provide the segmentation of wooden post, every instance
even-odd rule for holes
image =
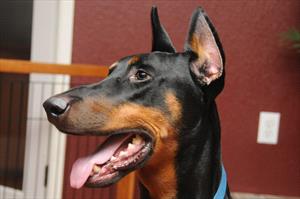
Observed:
[[[135,190],[135,181],[136,177],[135,172],[133,172],[131,173],[117,183],[117,191],[116,189],[117,194],[116,199],[132,199],[134,198]]]

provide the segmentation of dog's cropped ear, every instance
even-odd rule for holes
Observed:
[[[161,26],[158,14],[157,9],[155,6],[153,6],[151,11],[151,15],[152,33],[153,36],[152,41],[152,52],[157,51],[164,52],[175,53],[176,51],[169,36],[162,25]]]
[[[221,76],[224,76],[224,53],[223,52],[222,47],[217,34],[213,26],[205,12],[201,8],[197,8],[195,12],[193,13],[190,24],[190,28],[188,34],[187,40],[185,44],[185,51],[189,51],[192,52],[190,63],[191,70],[194,75],[201,85],[208,85],[218,79],[221,79]],[[223,77],[218,84],[218,87],[222,87],[222,88],[217,88],[222,90],[224,83],[224,77]]]

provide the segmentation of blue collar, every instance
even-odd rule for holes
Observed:
[[[219,186],[216,193],[215,194],[213,199],[224,199],[226,194],[227,184],[227,178],[225,169],[222,163],[221,170],[222,168],[221,174],[221,178]]]

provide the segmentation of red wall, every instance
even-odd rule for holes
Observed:
[[[132,2],[118,1],[76,1],[73,59],[74,63],[92,63],[102,65],[109,65],[123,56],[143,52],[148,52],[151,46],[150,15],[150,8],[155,3],[158,7],[162,21],[173,40],[178,50],[182,49],[185,39],[190,16],[194,9],[199,5],[203,6],[216,26],[224,46],[227,57],[226,67],[227,75],[225,90],[218,99],[219,111],[221,116],[223,157],[229,178],[230,188],[234,191],[296,196],[300,196],[300,118],[298,114],[300,97],[300,56],[287,49],[280,40],[280,34],[291,27],[300,26],[300,1],[296,0],[282,1],[250,1],[246,0],[234,1],[136,1]],[[281,113],[279,140],[278,145],[262,145],[256,143],[259,111],[273,111]],[[68,141],[69,153],[73,146],[71,137]],[[79,82],[79,78],[72,81]],[[66,173],[68,179],[68,167]]]

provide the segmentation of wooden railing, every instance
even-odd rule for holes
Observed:
[[[58,74],[62,74],[74,76],[78,76],[101,77],[106,77],[108,73],[108,67],[103,67],[95,65],[89,64],[58,64],[42,63],[26,61],[22,60],[0,59],[0,72],[13,73],[19,73],[23,74],[36,73]]]
[[[75,76],[95,77],[99,77],[103,78],[107,76],[108,72],[108,67],[89,64],[60,64],[42,63],[20,60],[4,59],[0,59],[0,73],[11,73],[28,74],[33,73],[56,74],[61,74]],[[136,174],[132,173],[120,181],[117,185],[117,199],[134,198],[135,190],[135,175]]]

